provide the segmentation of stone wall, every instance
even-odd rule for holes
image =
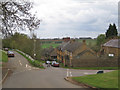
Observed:
[[[75,67],[118,67],[118,58],[98,58],[96,59],[78,59],[72,60],[72,66]]]

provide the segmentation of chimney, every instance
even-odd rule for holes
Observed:
[[[86,40],[83,40],[83,43],[82,48],[85,49],[86,49]]]
[[[63,41],[66,42],[70,41],[70,37],[65,37],[64,36]]]
[[[86,44],[86,40],[83,40],[83,44]]]

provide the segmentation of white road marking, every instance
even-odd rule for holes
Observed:
[[[85,73],[83,74],[87,74],[89,73]]]
[[[72,72],[70,72],[70,76],[72,77]]]
[[[19,64],[22,66],[22,63]]]
[[[19,62],[22,67],[22,64],[20,60],[19,61]]]
[[[27,63],[26,65],[26,69],[28,67]]]
[[[89,73],[85,72],[84,74],[96,74],[94,73]]]
[[[26,63],[26,67],[27,69],[27,65]]]
[[[69,77],[69,69],[67,69],[67,77]]]
[[[69,74],[67,71],[67,76],[68,78]]]
[[[38,69],[40,68],[35,68],[35,67],[32,69]]]

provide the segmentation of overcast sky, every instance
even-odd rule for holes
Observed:
[[[42,20],[39,29],[35,30],[36,35],[40,38],[51,38],[58,37],[60,38],[65,36],[69,36],[74,38],[77,37],[90,37],[94,38],[98,36],[100,34],[105,33],[110,23],[115,23],[117,26],[118,20],[118,1],[120,0],[32,0],[33,3],[34,1],[34,8],[33,6],[32,12],[36,12],[38,18]]]

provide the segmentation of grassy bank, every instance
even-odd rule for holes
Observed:
[[[8,62],[8,57],[6,53],[1,51],[0,52],[1,54],[2,52],[2,58],[0,58],[0,62]]]
[[[118,70],[116,71],[111,72],[100,74],[91,75],[76,77],[72,77],[72,79],[78,82],[86,84],[97,88],[107,88],[105,89],[110,88],[118,88]]]
[[[16,52],[17,52],[26,58],[32,66],[38,67],[44,69],[43,64],[43,63],[37,60],[35,60],[33,61],[22,53],[16,50]]]

